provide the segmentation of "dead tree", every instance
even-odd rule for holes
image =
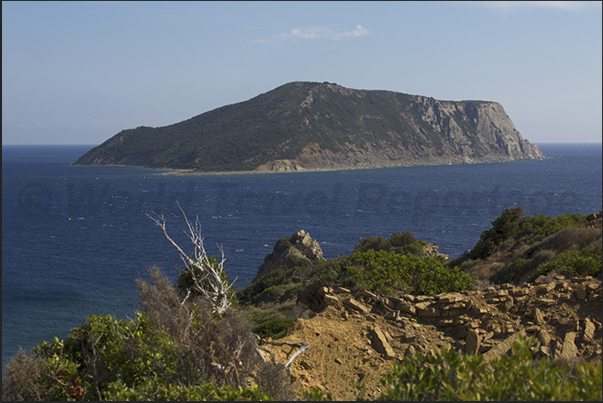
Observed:
[[[204,297],[211,303],[213,311],[222,316],[231,306],[231,302],[230,298],[233,294],[232,285],[228,280],[224,268],[224,264],[225,260],[223,251],[220,247],[221,255],[221,260],[218,262],[212,262],[206,252],[203,243],[203,238],[201,235],[201,226],[197,216],[194,225],[190,222],[180,205],[178,205],[185,221],[188,231],[184,231],[194,246],[193,256],[189,256],[182,249],[168,234],[166,228],[166,218],[162,215],[155,214],[155,217],[147,214],[150,219],[154,221],[156,225],[160,227],[168,242],[174,246],[178,251],[193,281],[193,289]]]
[[[194,253],[192,257],[186,254],[182,249],[168,234],[166,228],[166,218],[162,215],[155,214],[155,218],[147,213],[147,216],[159,226],[167,240],[177,249],[193,281],[193,289],[206,298],[211,304],[212,310],[220,315],[224,314],[231,306],[230,296],[233,295],[232,285],[228,280],[224,268],[224,252],[220,249],[222,256],[220,262],[212,262],[204,249],[203,240],[201,236],[201,226],[197,216],[193,226],[182,209],[178,204],[189,231],[184,231],[194,246]],[[291,370],[290,366],[294,359],[308,349],[311,345],[304,343],[278,342],[261,339],[255,334],[254,349],[265,364],[267,362],[261,351],[267,352],[272,357],[272,364],[276,365],[274,353],[267,348],[259,345],[261,343],[279,346],[287,345],[298,348],[281,368]],[[220,364],[216,364],[215,368],[228,374],[230,370]],[[183,306],[190,294],[190,290],[182,302]],[[235,362],[240,361],[236,358]]]

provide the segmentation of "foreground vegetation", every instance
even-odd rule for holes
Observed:
[[[288,400],[295,399],[326,400],[330,397],[317,389],[296,397],[290,390],[287,368],[259,355],[257,337],[278,339],[293,324],[294,318],[287,316],[297,295],[306,284],[317,281],[327,285],[366,289],[385,295],[394,293],[429,294],[474,289],[480,278],[464,269],[495,261],[500,269],[482,281],[531,281],[541,275],[599,275],[601,271],[601,228],[588,228],[586,216],[572,215],[553,218],[544,216],[524,217],[520,209],[509,209],[493,222],[493,228],[484,232],[474,251],[453,261],[423,255],[424,241],[418,241],[410,233],[396,233],[387,239],[381,237],[362,239],[351,255],[320,262],[298,260],[267,274],[234,294],[220,260],[206,256],[195,228],[190,226],[191,238],[199,253],[190,259],[175,285],[157,269],[151,269],[149,281],[139,280],[139,306],[134,319],[121,320],[109,315],[92,316],[62,339],[41,342],[29,355],[21,349],[9,364],[3,377],[3,400]],[[546,358],[536,358],[540,346],[535,339],[519,338],[511,353],[486,363],[481,355],[465,355],[454,349],[442,348],[427,354],[410,354],[393,365],[391,374],[383,379],[384,391],[376,400],[602,400],[602,362],[561,364]],[[266,301],[285,308],[278,312],[259,308]],[[366,398],[360,383],[357,387],[357,399]],[[165,221],[155,220],[172,243],[165,230]]]
[[[490,362],[485,362],[482,355],[463,355],[454,349],[442,348],[425,355],[418,352],[405,358],[402,362],[394,364],[392,374],[382,381],[387,391],[375,399],[389,401],[396,400],[423,401],[450,400],[493,400],[497,401],[522,400],[602,400],[602,366],[600,362],[595,365],[591,363],[580,363],[574,366],[567,364],[558,364],[547,359],[533,360],[533,356],[539,347],[539,343],[532,338],[521,338],[514,342],[511,355],[503,355]]]

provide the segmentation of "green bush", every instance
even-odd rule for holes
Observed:
[[[402,362],[394,364],[392,374],[381,380],[386,390],[376,400],[394,401],[399,400],[421,401],[460,400],[490,400],[505,401],[528,400],[591,400],[602,401],[602,364],[582,363],[561,365],[547,359],[533,359],[533,353],[540,345],[532,338],[520,338],[513,343],[512,355],[503,355],[489,362],[485,362],[483,355],[463,355],[452,348],[443,347],[425,355],[419,352],[413,355],[406,356]]]
[[[287,279],[286,270],[282,268],[279,268],[268,273],[252,282],[247,286],[236,291],[236,296],[240,303],[244,305],[257,302],[257,297],[266,289],[282,283]]]
[[[536,235],[540,235],[544,237],[548,236],[558,231],[568,227],[576,227],[584,225],[586,222],[585,216],[577,214],[560,215],[555,218],[548,216],[535,214],[534,217],[525,219],[522,221],[521,228],[522,235],[532,234]]]
[[[580,275],[588,275],[595,276],[602,272],[603,261],[602,256],[602,245],[600,244],[592,248],[584,248],[580,250],[573,250],[564,252],[559,254],[551,261],[538,266],[528,281],[532,281],[541,275],[546,275],[553,273],[569,276]]]
[[[411,232],[395,232],[387,240],[382,235],[375,238],[369,237],[360,239],[360,245],[356,245],[353,250],[356,252],[366,252],[370,250],[377,251],[383,251],[394,252],[400,254],[405,254],[409,253],[418,256],[422,256],[424,248],[422,247],[428,243],[422,240],[421,241],[417,240]]]
[[[483,232],[475,246],[466,256],[467,259],[482,259],[491,255],[495,250],[498,245],[509,239],[514,239],[518,240],[525,237],[527,243],[532,243],[538,240],[551,235],[556,232],[568,227],[576,227],[583,226],[586,222],[586,216],[575,214],[562,215],[555,217],[535,214],[533,218],[524,216],[521,207],[517,207],[504,210],[501,215],[492,222],[492,228]]]
[[[191,296],[185,299],[158,269],[151,269],[151,282],[139,281],[140,293],[140,308],[135,319],[121,320],[109,315],[89,316],[83,324],[72,329],[66,338],[42,342],[34,348],[32,358],[20,352],[8,366],[8,376],[3,378],[3,397],[11,399],[80,400],[146,400],[150,399],[175,400],[253,400],[271,397],[257,388],[250,388],[249,383],[253,378],[259,386],[281,384],[275,377],[285,377],[284,371],[274,369],[268,379],[257,375],[269,372],[258,370],[258,366],[267,366],[259,358],[255,349],[256,342],[252,332],[252,324],[236,310],[227,311],[221,316],[212,312],[211,305],[204,298]],[[289,396],[275,396],[286,400]]]
[[[338,258],[327,264],[333,272],[337,273],[336,282],[346,287],[361,288],[387,295],[391,294],[395,288],[411,294],[436,294],[447,292],[475,289],[474,278],[457,267],[450,268],[444,267],[440,259],[427,257],[421,258],[410,254],[402,255],[392,252],[369,250],[365,252],[355,252],[349,257]]]
[[[256,325],[252,331],[262,338],[266,338],[270,337],[273,339],[277,339],[283,336],[287,329],[291,327],[296,320],[286,318],[276,315],[272,315],[266,312],[262,312],[251,317],[251,319]]]
[[[520,206],[516,208],[507,209],[502,212],[501,216],[492,221],[492,228],[481,233],[480,240],[479,240],[473,250],[469,253],[468,258],[473,259],[484,258],[490,255],[496,246],[500,244],[508,238],[516,237],[519,233],[520,222],[523,216],[523,212]]]
[[[311,275],[316,271],[315,265],[319,265],[322,262],[311,262],[305,259],[298,259],[290,257],[287,263],[290,267],[283,266],[267,273],[261,277],[255,280],[245,287],[238,290],[235,295],[241,305],[257,304],[260,302],[273,302],[278,301],[284,298],[288,299],[291,298],[291,289],[298,288],[300,283]]]
[[[273,401],[274,399],[270,394],[263,392],[261,388],[256,385],[246,388],[228,386],[218,387],[209,382],[199,385],[186,386],[175,384],[166,384],[156,379],[146,380],[134,388],[131,388],[120,382],[116,382],[110,385],[106,396],[106,400],[119,401]]]
[[[518,283],[523,276],[527,273],[530,261],[522,258],[519,258],[514,261],[506,265],[491,276],[489,280],[496,284],[511,283]]]

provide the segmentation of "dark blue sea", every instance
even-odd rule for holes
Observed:
[[[2,146],[2,353],[3,367],[21,346],[28,351],[42,339],[65,336],[70,328],[81,324],[86,316],[107,313],[121,318],[134,317],[137,301],[136,278],[148,278],[147,269],[155,264],[173,279],[182,263],[176,251],[165,239],[161,231],[146,215],[154,212],[166,216],[169,234],[186,250],[190,250],[177,202],[190,218],[199,217],[208,253],[218,256],[220,244],[225,254],[227,273],[237,288],[247,286],[278,239],[303,229],[319,242],[327,259],[350,254],[360,238],[410,231],[418,238],[438,243],[440,252],[455,257],[474,246],[480,235],[506,207],[521,206],[527,214],[557,215],[571,213],[588,214],[602,209],[602,144],[541,144],[546,160],[499,163],[297,173],[177,176],[156,170],[119,167],[85,167],[68,165],[93,146]]]

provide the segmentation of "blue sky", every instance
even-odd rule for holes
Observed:
[[[173,2],[42,2],[2,1],[2,144],[98,144],[122,130],[142,126],[162,126],[175,123],[227,104],[241,102],[291,81],[329,81],[353,89],[379,89],[434,97],[443,100],[484,100],[500,102],[523,137],[535,143],[558,142],[602,142],[602,2]]]

